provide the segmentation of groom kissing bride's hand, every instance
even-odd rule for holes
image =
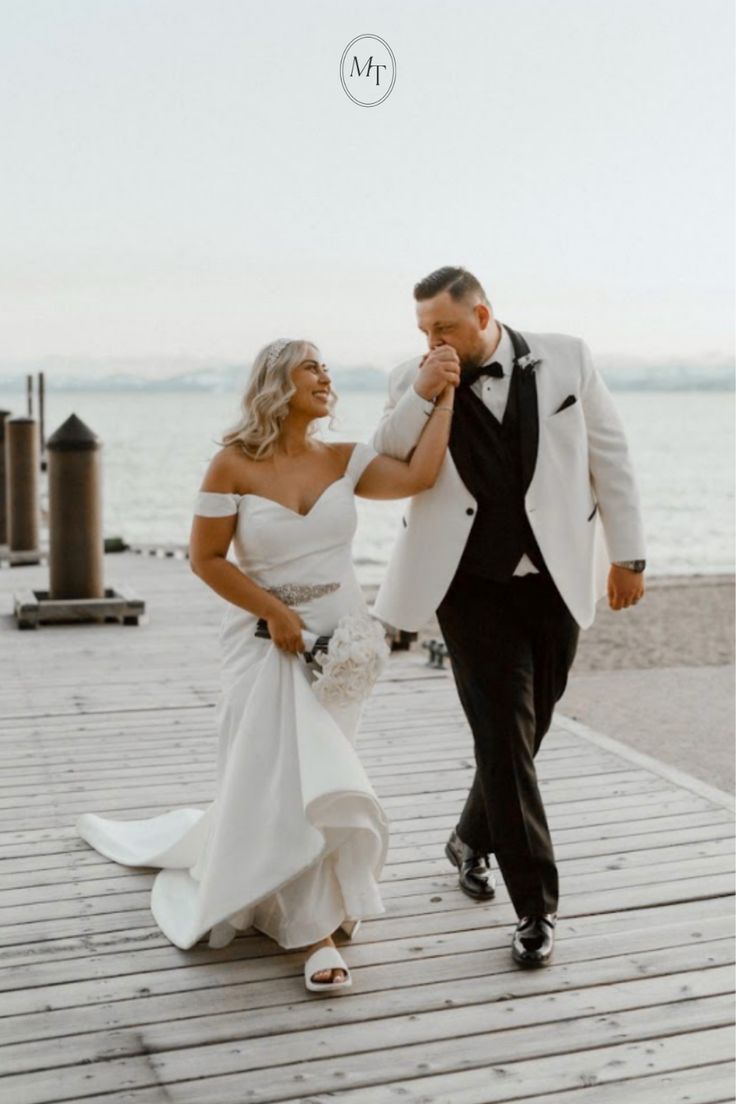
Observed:
[[[434,348],[422,357],[414,386],[417,393],[424,399],[428,401],[434,401],[442,392],[448,384],[457,386],[460,380],[460,361],[456,351],[451,345],[443,344]]]

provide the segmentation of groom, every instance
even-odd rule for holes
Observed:
[[[374,614],[396,628],[417,631],[436,613],[448,650],[460,701],[474,735],[476,771],[465,805],[444,850],[459,872],[459,886],[474,899],[488,900],[496,890],[488,856],[494,852],[518,918],[512,941],[512,957],[521,966],[543,966],[551,958],[558,904],[558,872],[534,762],[573,663],[580,629],[592,625],[597,600],[607,592],[612,610],[626,609],[642,599],[645,548],[638,492],[620,416],[583,340],[559,333],[521,333],[496,320],[481,283],[464,268],[442,267],[414,286],[418,326],[427,339],[430,353],[399,365],[390,376],[388,402],[373,441],[376,450],[403,459],[411,453],[438,396],[449,382],[457,386],[449,450],[436,485],[410,499],[389,567],[376,599]]]

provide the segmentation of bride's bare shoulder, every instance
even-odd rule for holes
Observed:
[[[201,489],[207,491],[226,493],[247,493],[247,485],[250,481],[251,469],[256,462],[245,455],[241,447],[236,442],[223,447],[212,456],[204,477]]]
[[[336,462],[340,467],[343,472],[346,469],[355,446],[357,442],[330,442],[325,445],[336,458]]]

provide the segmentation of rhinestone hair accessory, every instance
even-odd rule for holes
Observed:
[[[273,366],[281,353],[291,342],[291,339],[281,339],[273,340],[268,347],[268,352],[266,358],[266,370],[270,370]]]

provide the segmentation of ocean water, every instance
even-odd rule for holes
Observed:
[[[726,392],[630,392],[614,392],[614,399],[624,421],[641,491],[647,540],[649,573],[658,575],[732,572],[734,568],[734,398]],[[105,535],[120,535],[130,542],[188,542],[193,500],[209,460],[218,448],[217,437],[237,419],[238,394],[87,392],[49,392],[46,404],[46,437],[74,412],[100,437],[103,447]],[[358,499],[359,525],[354,548],[358,573],[365,583],[378,581],[387,561],[404,505],[401,501],[378,502]],[[376,392],[351,392],[339,399],[336,425],[332,431],[323,423],[325,439],[368,440],[384,406],[384,396]],[[0,395],[0,407],[24,414],[26,401],[20,394]]]

